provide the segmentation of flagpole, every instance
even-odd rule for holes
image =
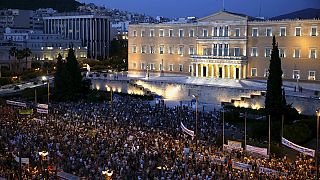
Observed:
[[[270,148],[271,134],[270,126],[271,124],[271,118],[269,114],[269,140],[268,147],[269,159],[271,154],[270,152]]]
[[[196,149],[198,149],[197,133],[198,119],[198,96],[196,96],[196,122],[195,133],[196,145]]]
[[[222,148],[224,149],[225,136],[224,127],[224,109],[222,109],[223,111],[222,110],[223,116],[223,143],[222,146],[223,144]]]
[[[282,126],[281,137],[283,137],[284,125],[284,115],[282,113]]]
[[[36,90],[34,92],[35,104],[37,104],[37,91],[35,86],[34,90]]]
[[[244,147],[245,151],[246,149],[246,145],[247,137],[246,133],[247,129],[247,112],[245,112],[245,134]]]
[[[316,176],[318,180],[319,178],[319,174],[318,159],[318,155],[319,139],[319,124],[320,110],[318,110],[316,111],[317,115],[316,113],[317,119],[317,135],[316,152],[315,150],[316,158]]]

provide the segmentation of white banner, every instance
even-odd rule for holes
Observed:
[[[40,123],[44,123],[44,121],[40,119],[34,118],[33,119],[33,120]]]
[[[315,150],[303,147],[293,143],[294,142],[291,142],[288,140],[282,137],[282,144],[297,151],[310,156],[314,157],[315,155]]]
[[[48,109],[48,104],[37,104],[37,107],[43,109]]]
[[[48,114],[48,109],[41,109],[37,108],[37,113],[46,114]]]
[[[245,171],[249,169],[250,170],[252,170],[252,166],[248,164],[237,162],[233,161],[232,166],[234,168],[238,169],[245,170]]]
[[[259,167],[259,173],[264,173],[268,175],[273,174],[273,175],[277,175],[280,173],[277,171],[272,169],[261,167]]]
[[[228,140],[228,146],[234,149],[241,149],[242,147],[242,143],[241,142]]]
[[[193,137],[194,135],[195,137],[194,131],[188,129],[184,126],[182,122],[181,123],[181,127],[182,131],[189,135]]]
[[[252,153],[255,153],[263,156],[268,157],[268,155],[267,148],[263,148],[247,145],[246,146],[246,150]]]
[[[21,163],[24,164],[29,164],[29,158],[21,158]],[[19,163],[19,157],[17,156],[15,156],[15,161]]]
[[[26,103],[19,102],[15,101],[6,100],[6,103],[10,105],[13,105],[23,107],[27,107],[26,104]]]

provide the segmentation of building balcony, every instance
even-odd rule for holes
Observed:
[[[210,63],[227,64],[247,64],[247,56],[222,56],[204,55],[191,55],[191,61],[194,63]]]

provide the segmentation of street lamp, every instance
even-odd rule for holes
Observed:
[[[103,173],[101,174],[105,175],[106,179],[107,180],[111,180],[112,174],[113,176],[113,171],[109,170],[105,170],[101,172]]]
[[[198,119],[198,100],[199,96],[197,95],[192,95],[196,100],[196,120],[195,124],[196,122],[195,129],[195,136],[196,144],[196,148],[198,148],[197,143],[197,133]]]
[[[47,82],[47,103],[49,104],[50,89],[50,87],[49,83],[50,85],[49,76],[42,76],[41,80],[43,81],[41,82]]]

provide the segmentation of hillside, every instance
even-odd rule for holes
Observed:
[[[291,13],[278,16],[271,18],[271,20],[275,20],[288,19],[307,19],[320,18],[320,9],[319,9],[307,8],[309,9],[305,9],[298,11],[296,11]]]
[[[74,0],[0,0],[0,9],[6,9],[13,8],[18,9],[35,10],[41,8],[52,8],[57,10],[60,12],[68,12],[77,10],[77,7],[81,5],[83,5],[82,4]]]

